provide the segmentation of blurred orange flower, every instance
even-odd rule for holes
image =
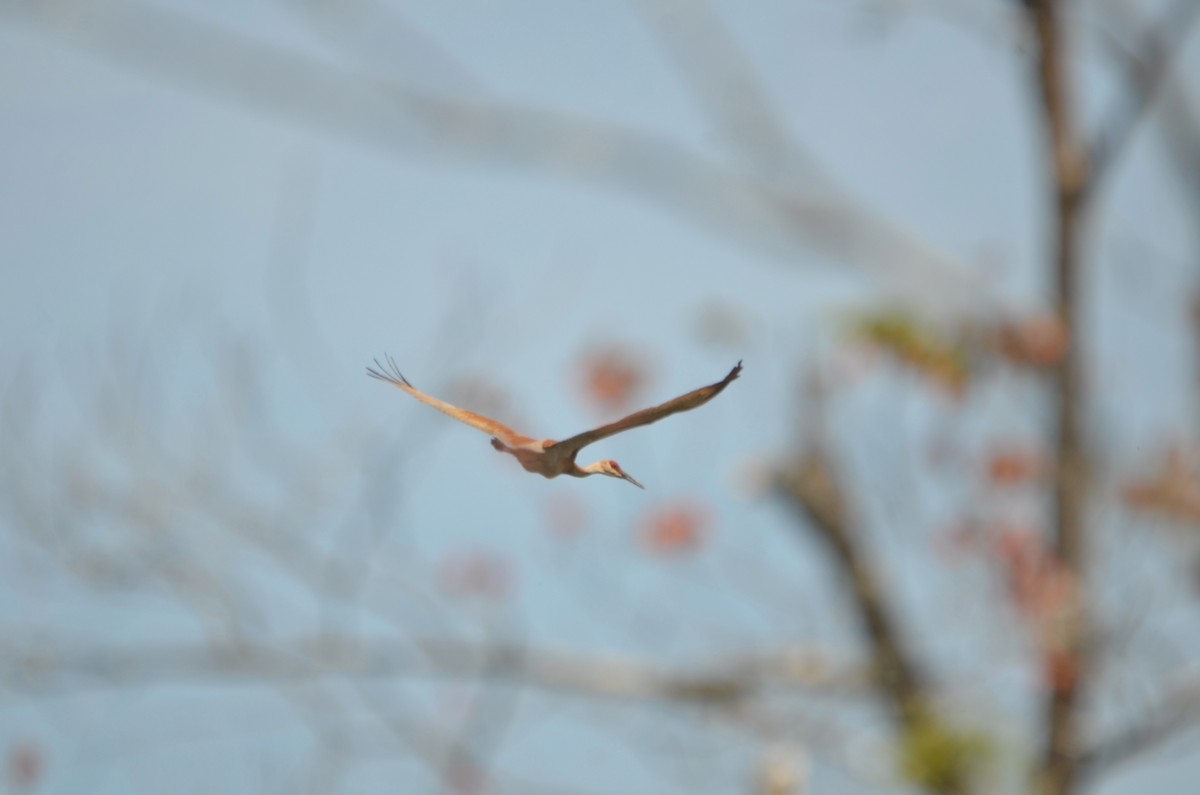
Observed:
[[[951,565],[975,559],[983,553],[982,549],[984,545],[983,536],[986,530],[978,521],[968,518],[954,521],[935,536],[932,549],[940,563]]]
[[[1200,466],[1190,460],[1178,449],[1172,449],[1167,453],[1163,462],[1155,473],[1148,478],[1131,483],[1123,492],[1124,500],[1132,507],[1162,515],[1173,520],[1187,523],[1200,524]]]
[[[643,548],[649,553],[656,556],[678,555],[696,550],[706,538],[711,514],[709,508],[693,503],[678,503],[659,508],[651,512],[641,524],[639,533]]]
[[[1010,594],[1019,613],[1033,632],[1039,650],[1044,684],[1052,690],[1060,691],[1073,686],[1077,671],[1077,660],[1073,650],[1080,628],[1081,595],[1076,578],[1045,545],[1039,535],[1027,530],[1011,529],[1002,532],[995,543],[995,554],[1004,569]]]
[[[438,573],[438,582],[443,592],[456,597],[475,597],[499,601],[510,595],[513,586],[514,576],[510,563],[498,554],[486,550],[466,549],[449,553],[441,562]]]
[[[1045,470],[1041,456],[1027,448],[1009,448],[997,450],[989,458],[987,464],[988,479],[995,485],[1009,487],[1025,485],[1040,478]]]
[[[40,780],[44,766],[44,757],[39,747],[31,742],[25,741],[16,744],[9,749],[7,764],[7,773],[11,788],[14,792],[30,789]]]
[[[449,790],[457,795],[482,795],[489,791],[487,772],[482,769],[466,755],[460,753],[451,755],[451,759],[443,771],[443,779],[446,786]]]
[[[1020,612],[1030,618],[1037,619],[1054,611],[1058,605],[1069,597],[1073,586],[1069,581],[1069,576],[1038,535],[1029,530],[1012,529],[1002,531],[995,545],[996,556],[1004,568],[1010,591]]]
[[[1014,364],[1036,368],[1050,368],[1060,363],[1066,355],[1070,347],[1070,334],[1065,322],[1059,315],[1051,313],[1039,313],[1017,321],[1004,324],[998,329],[996,339],[999,352]]]
[[[602,412],[608,414],[622,412],[628,409],[640,390],[644,388],[648,379],[648,371],[639,354],[630,347],[613,345],[591,351],[583,356],[581,385],[584,398]]]
[[[1079,664],[1077,658],[1066,650],[1059,648],[1052,648],[1044,651],[1041,662],[1043,682],[1051,691],[1060,693],[1070,690],[1074,685],[1078,675]]]

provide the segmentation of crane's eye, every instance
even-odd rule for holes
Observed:
[[[621,468],[617,462],[611,459],[608,463],[611,468],[619,472],[621,471]]]

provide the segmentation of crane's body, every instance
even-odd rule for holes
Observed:
[[[641,488],[645,488],[613,460],[604,460],[582,467],[576,463],[576,457],[582,448],[596,441],[629,429],[649,424],[672,414],[696,408],[712,399],[739,375],[743,365],[740,361],[721,381],[692,391],[657,406],[642,410],[617,421],[576,435],[565,440],[535,439],[518,433],[504,425],[474,412],[459,408],[418,390],[400,373],[393,360],[388,356],[387,367],[376,362],[376,368],[366,368],[369,375],[399,388],[417,399],[462,422],[491,435],[491,444],[496,450],[513,455],[525,470],[549,478],[565,475],[580,477],[600,474],[625,480]]]

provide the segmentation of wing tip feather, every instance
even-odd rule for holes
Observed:
[[[368,376],[396,385],[412,388],[411,384],[403,375],[400,371],[394,359],[390,355],[386,354],[384,356],[386,364],[381,364],[378,358],[373,359],[375,367],[367,366],[366,371]]]

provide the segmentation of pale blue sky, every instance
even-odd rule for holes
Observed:
[[[263,374],[269,419],[306,459],[328,450],[329,487],[343,504],[358,482],[354,471],[411,452],[386,538],[365,571],[367,593],[389,577],[431,587],[438,560],[464,546],[508,554],[518,574],[518,595],[495,621],[539,642],[680,660],[778,641],[836,643],[848,637],[845,615],[816,601],[830,592],[821,559],[799,549],[780,510],[739,495],[736,479],[748,463],[786,452],[798,427],[803,364],[830,345],[839,312],[883,295],[878,280],[819,250],[747,245],[641,196],[516,168],[376,146],[184,87],[180,80],[94,54],[93,17],[47,25],[23,23],[22,2],[0,2],[0,364],[38,384],[46,442],[96,430],[89,393],[110,378],[146,378],[124,386],[152,406],[145,426],[185,460],[208,441],[191,423],[225,351],[239,347]],[[1021,54],[1000,2],[964,0],[958,14],[879,17],[853,1],[717,5],[784,121],[830,182],[945,260],[966,266],[988,305],[1037,305],[1044,231],[1038,122]],[[674,140],[703,155],[735,160],[631,3],[398,3],[423,38],[403,48],[361,38],[350,53],[281,2],[161,3],[235,32],[356,69],[371,68],[458,96],[578,114]],[[1099,318],[1104,433],[1122,449],[1151,445],[1192,422],[1180,295],[1188,281],[1188,211],[1172,192],[1150,128],[1138,136],[1103,212],[1096,303],[1120,319]],[[482,378],[504,394],[522,431],[562,437],[595,423],[571,381],[591,339],[639,346],[655,366],[648,402],[715,380],[744,358],[745,376],[704,410],[587,450],[620,461],[649,491],[605,481],[544,480],[523,474],[475,434],[364,377],[363,366],[387,351],[419,387],[442,392],[464,377]],[[214,700],[197,691],[33,700],[7,694],[0,704],[0,743],[32,734],[51,747],[44,791],[112,793],[187,790],[171,778],[198,745],[205,760],[236,756],[236,742],[179,717]],[[835,418],[842,436],[878,429],[852,456],[886,485],[871,508],[884,532],[904,524],[889,500],[918,492],[908,517],[935,514],[952,498],[888,473],[920,466],[914,441],[942,421],[944,405],[887,381],[851,389]],[[59,579],[0,590],[0,619],[23,628],[54,627],[75,640],[181,638],[197,634],[172,606],[90,600]],[[267,692],[244,700],[233,693],[213,725],[265,726],[261,761],[197,770],[196,791],[291,791],[290,783],[254,769],[308,747]],[[612,757],[595,791],[661,791],[688,779],[657,780],[611,739],[589,739],[586,720],[554,739],[531,722],[504,755],[519,770],[552,749],[551,780],[593,751]],[[635,527],[648,508],[679,499],[702,500],[715,514],[714,542],[700,560],[665,566],[637,555]],[[986,592],[951,606],[946,583],[924,586],[926,541],[880,538],[906,603],[936,606],[929,628],[957,610],[966,624]],[[592,516],[586,537],[568,551],[547,543],[544,514],[551,498],[578,498]],[[271,629],[309,629],[319,610],[282,578],[265,577]],[[1037,417],[1030,391],[994,389],[983,412],[959,422],[976,439],[996,417]],[[705,309],[729,311],[746,329],[738,345],[702,345],[698,328]],[[1178,784],[1161,758],[1099,791],[1113,795]],[[381,779],[430,786],[421,770],[374,772],[368,764],[340,782],[345,791],[377,792]],[[1114,86],[1102,68],[1088,67],[1088,117],[1100,118]],[[353,517],[330,515],[304,528],[360,542]],[[813,792],[870,790],[820,764]],[[754,749],[737,743],[720,781],[742,782]],[[1019,756],[1021,706],[1009,707],[999,732]],[[981,667],[978,648],[950,655],[961,676]],[[908,282],[903,287],[951,303],[952,287]],[[1008,667],[982,686],[1008,692],[1022,682]],[[131,351],[132,371],[109,368],[111,349]],[[158,723],[178,721],[179,741],[156,736]],[[1153,279],[1136,273],[1139,258],[1156,260]],[[269,478],[250,473],[246,485],[267,490]],[[1197,74],[1195,46],[1183,73]]]

